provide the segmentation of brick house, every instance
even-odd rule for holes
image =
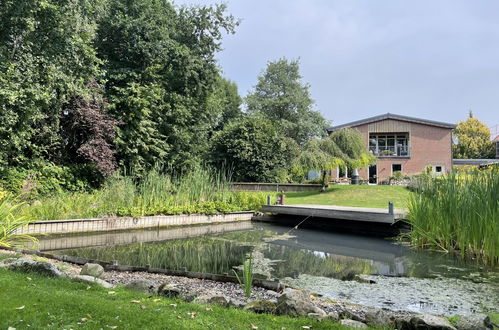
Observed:
[[[373,184],[382,182],[386,180],[398,171],[405,175],[411,175],[423,172],[429,165],[435,173],[449,171],[452,167],[452,131],[456,126],[452,124],[388,113],[332,127],[327,130],[329,134],[342,128],[355,128],[362,134],[367,149],[377,157],[377,163],[367,168],[359,169],[359,175],[361,179],[366,180]],[[340,176],[340,169],[334,169],[331,176],[333,180]]]

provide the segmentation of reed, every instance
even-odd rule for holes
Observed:
[[[180,174],[162,172],[159,168],[155,168],[144,176],[141,181],[134,181],[131,176],[116,175],[106,181],[102,188],[93,192],[83,192],[79,193],[61,192],[52,196],[33,201],[18,208],[15,212],[19,215],[31,220],[47,220],[85,218],[112,216],[131,216],[138,217],[146,215],[203,213],[207,214],[224,213],[245,210],[256,210],[265,203],[265,192],[246,192],[232,191],[229,179],[223,172],[199,168]]]
[[[29,243],[37,245],[35,244],[39,241],[36,238],[28,234],[18,234],[17,231],[28,224],[29,220],[21,216],[15,215],[15,211],[22,205],[13,203],[7,195],[0,195],[0,247],[18,247]]]
[[[242,269],[243,273],[242,275],[243,279],[241,281],[241,279],[237,272],[234,269],[233,271],[237,279],[237,280],[243,289],[246,297],[250,297],[251,296],[251,292],[253,281],[253,259],[251,253],[247,258],[243,257],[242,264]]]
[[[455,171],[443,177],[433,178],[426,176],[421,177],[416,189],[416,193],[409,197],[408,207],[409,211],[408,220],[412,226],[412,232],[408,235],[414,247],[436,249],[447,252],[454,252],[465,258],[473,258],[485,264],[496,265],[499,261],[499,168],[495,167],[485,170],[478,169]]]

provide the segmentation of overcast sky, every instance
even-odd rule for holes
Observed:
[[[489,126],[499,124],[499,1],[493,0],[460,1],[456,0],[400,1],[374,0],[227,0],[228,11],[242,21],[234,35],[226,36],[223,42],[224,49],[218,56],[224,75],[238,84],[240,94],[244,97],[256,83],[257,76],[264,70],[267,62],[281,57],[300,58],[303,81],[309,83],[316,108],[335,125],[388,112],[454,123],[465,119],[469,110]],[[209,4],[221,1],[175,0],[175,4]]]

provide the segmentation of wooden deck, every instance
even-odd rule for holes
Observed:
[[[372,222],[377,223],[392,224],[401,219],[406,217],[407,211],[403,210],[394,210],[390,212],[389,208],[384,209],[378,208],[347,207],[343,206],[326,205],[297,204],[299,205],[264,205],[261,211],[275,214],[279,214],[299,216],[307,216],[321,218],[337,219],[353,221]]]

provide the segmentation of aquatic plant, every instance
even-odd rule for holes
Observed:
[[[421,248],[430,248],[448,252],[456,252],[462,257],[474,258],[486,264],[497,264],[499,260],[499,168],[495,167],[487,170],[480,170],[476,169],[456,171],[442,177],[434,178],[422,175],[414,194],[410,196],[408,204],[409,213],[408,220],[412,227],[412,231],[408,236],[413,246]]]
[[[102,189],[91,192],[81,192],[77,193],[61,192],[24,205],[15,211],[20,215],[35,220],[46,220],[99,217],[104,216],[130,216],[139,217],[145,215],[202,213],[207,214],[224,213],[245,210],[258,210],[265,202],[266,193],[256,192],[232,191],[230,181],[222,172],[198,168],[182,174],[161,172],[159,168],[155,168],[145,175],[141,182],[135,182],[131,176],[115,175],[107,180]]]
[[[19,234],[17,231],[25,226],[30,222],[27,218],[20,216],[15,216],[14,214],[17,208],[21,207],[21,204],[16,203],[13,199],[9,198],[5,193],[0,196],[0,246],[5,247],[20,246],[26,243],[31,243],[35,244],[39,241],[34,237],[28,234]]]
[[[252,286],[253,280],[253,261],[252,254],[251,254],[246,258],[243,257],[242,263],[243,279],[242,281],[241,279],[237,272],[234,269],[233,271],[239,283],[243,289],[246,297],[250,297],[251,293]]]

